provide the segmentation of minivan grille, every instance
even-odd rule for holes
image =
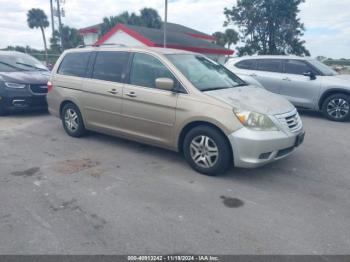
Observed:
[[[277,117],[283,126],[287,128],[289,131],[293,132],[297,132],[301,130],[302,126],[302,122],[300,117],[297,111],[295,110],[293,111],[282,115],[278,115]]]
[[[30,89],[33,93],[38,94],[46,94],[48,92],[47,85],[43,84],[32,84],[31,86],[30,84]]]

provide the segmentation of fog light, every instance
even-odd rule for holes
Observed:
[[[269,159],[272,153],[273,152],[265,152],[267,153],[262,153],[259,157],[260,160],[264,160]]]

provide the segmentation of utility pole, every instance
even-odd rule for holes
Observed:
[[[164,40],[163,45],[165,49],[167,45],[167,14],[168,4],[168,0],[165,0],[165,18],[163,30],[164,30]]]
[[[59,23],[59,31],[60,35],[61,49],[62,47],[62,28],[61,13],[60,4],[60,0],[56,0],[57,4],[57,12]]]
[[[54,36],[55,28],[54,21],[53,6],[53,0],[50,0],[50,4],[51,18],[52,35],[52,39]]]

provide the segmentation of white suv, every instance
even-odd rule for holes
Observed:
[[[345,121],[350,119],[350,75],[340,75],[329,67],[318,61],[310,58],[285,56],[253,56],[249,57],[243,57],[230,59],[225,66],[239,76],[250,82],[246,76],[250,76],[260,83],[265,89],[283,96],[293,103],[296,107],[314,110],[320,110],[329,119],[335,121]]]

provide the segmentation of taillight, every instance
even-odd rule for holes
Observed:
[[[48,92],[51,92],[53,89],[53,85],[51,81],[50,82],[49,80],[47,84]]]

